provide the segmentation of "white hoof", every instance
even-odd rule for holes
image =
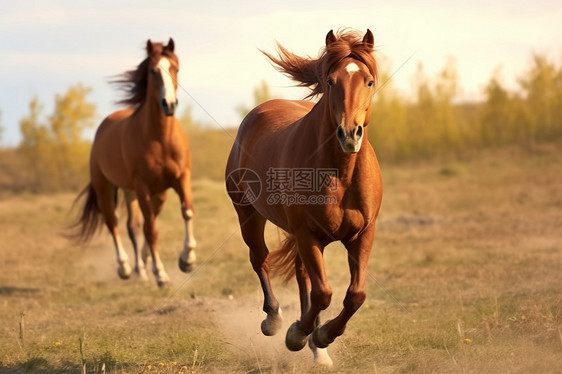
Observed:
[[[144,281],[148,281],[148,277],[147,275],[146,268],[136,268],[135,271],[140,280]]]
[[[266,318],[262,321],[261,326],[262,333],[266,336],[273,336],[279,331],[282,326],[283,319],[281,315],[281,308],[279,308],[278,314],[271,314],[273,315],[268,314]]]
[[[328,353],[326,348],[318,348],[314,343],[311,335],[308,340],[309,347],[313,353],[314,359],[315,364],[331,369],[333,366],[333,362]]]
[[[121,262],[123,263],[119,263],[118,270],[118,274],[120,278],[126,280],[127,278],[128,280],[130,276],[132,271],[130,265],[126,262]]]
[[[193,270],[195,266],[196,258],[196,254],[194,248],[191,248],[185,247],[181,254],[180,253],[179,263],[179,267],[181,271],[187,273],[193,271]]]
[[[298,325],[298,320],[291,325],[287,331],[286,338],[286,345],[289,350],[294,351],[298,351],[302,349],[306,344],[307,339],[308,335],[301,331]]]
[[[170,279],[167,273],[163,272],[159,273],[161,274],[156,275],[157,284],[159,287],[163,287],[169,284],[170,283]]]

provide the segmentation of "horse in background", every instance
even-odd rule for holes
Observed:
[[[195,263],[195,251],[196,243],[193,232],[193,211],[191,184],[191,159],[188,138],[179,121],[174,115],[177,104],[177,78],[179,62],[174,50],[174,41],[170,38],[167,44],[146,42],[146,58],[133,70],[125,72],[115,82],[125,90],[126,96],[120,103],[127,104],[129,108],[112,113],[101,123],[96,133],[90,156],[90,182],[74,202],[86,197],[80,216],[74,227],[78,229],[74,236],[79,242],[87,243],[104,222],[112,236],[116,253],[119,277],[128,280],[132,271],[120,237],[115,211],[117,203],[117,192],[120,187],[124,191],[128,214],[127,229],[134,248],[135,262],[135,271],[141,278],[146,279],[146,263],[150,252],[152,259],[152,269],[159,287],[169,283],[169,277],[161,261],[157,248],[158,232],[155,225],[155,221],[165,202],[167,189],[171,188],[178,194],[181,204],[181,212],[185,225],[185,237],[179,261],[179,268],[185,272],[191,271]],[[138,213],[139,207],[144,219],[143,228],[145,242],[140,253],[138,249],[136,234],[138,230]]]
[[[264,295],[263,311],[268,315],[261,325],[262,332],[267,336],[276,334],[282,325],[281,309],[270,284],[270,268],[275,267],[288,278],[296,277],[299,289],[301,308],[300,319],[291,325],[286,334],[286,346],[293,351],[299,351],[308,342],[317,362],[331,366],[332,361],[324,349],[343,333],[348,321],[364,302],[367,266],[374,239],[375,225],[382,199],[382,181],[378,161],[367,136],[367,128],[371,115],[371,101],[375,91],[378,71],[374,55],[374,37],[369,29],[364,36],[349,30],[343,30],[335,34],[332,30],[327,34],[324,49],[318,59],[298,56],[278,44],[279,58],[264,52],[278,70],[312,90],[311,96],[322,95],[317,103],[306,101],[272,100],[258,106],[247,115],[241,124],[226,167],[226,187],[238,216],[243,238],[250,250],[251,263],[260,280]],[[319,326],[319,313],[330,305],[332,294],[323,263],[324,246],[334,241],[341,241],[347,250],[351,280],[339,316]],[[264,239],[264,226],[268,219],[288,234],[278,251],[270,253]]]

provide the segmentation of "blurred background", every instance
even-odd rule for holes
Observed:
[[[105,116],[120,108],[115,104],[122,96],[107,82],[114,76],[137,65],[144,57],[145,40],[166,41],[173,36],[180,62],[178,115],[191,138],[195,178],[221,179],[227,153],[241,119],[253,106],[271,98],[301,99],[307,95],[307,90],[292,87],[292,82],[274,70],[258,50],[274,51],[276,40],[297,53],[317,56],[328,30],[343,27],[373,30],[382,72],[374,102],[369,137],[380,159],[385,161],[461,155],[483,148],[515,144],[526,146],[558,136],[562,133],[562,29],[557,26],[562,14],[562,4],[542,0],[531,3],[520,1],[473,2],[443,1],[386,3],[360,0],[352,3],[330,1],[303,3],[299,1],[218,3],[171,1],[159,3],[145,1],[127,2],[22,1],[3,4],[0,19],[0,149],[0,193],[76,190],[86,183],[89,149],[96,127]]]

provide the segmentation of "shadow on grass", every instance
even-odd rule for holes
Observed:
[[[15,287],[7,286],[6,286],[0,286],[0,296],[24,295],[29,295],[36,294],[40,292],[40,288]]]

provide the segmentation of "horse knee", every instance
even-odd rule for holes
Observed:
[[[325,285],[317,289],[313,289],[310,296],[311,298],[311,303],[313,304],[322,310],[326,309],[330,305],[332,296],[332,291],[329,285]]]
[[[192,208],[184,207],[182,207],[181,210],[182,216],[185,221],[188,221],[194,217],[194,212]]]
[[[346,296],[344,300],[344,307],[349,310],[353,312],[357,311],[361,306],[364,302],[366,298],[366,292],[363,290],[351,290],[351,289],[347,291]]]

